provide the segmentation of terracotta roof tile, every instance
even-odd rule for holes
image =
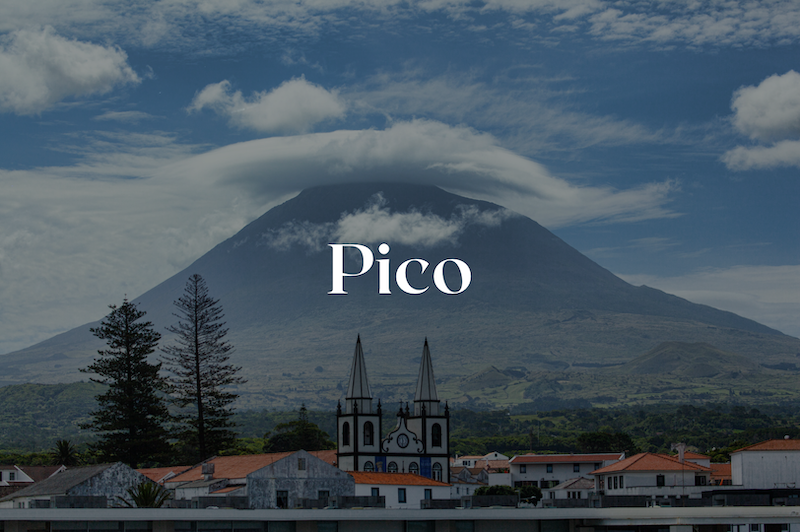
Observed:
[[[732,476],[731,463],[718,464],[720,463],[711,463],[711,478],[714,479],[731,478]]]
[[[297,451],[252,455],[219,456],[206,461],[206,463],[213,463],[215,467],[213,479],[243,479],[249,474],[297,452]],[[202,464],[198,464],[189,470],[167,480],[168,483],[179,482],[190,482],[203,479]],[[333,465],[337,454],[335,450],[325,450],[323,451],[310,451],[309,454],[326,462]]]
[[[617,460],[623,453],[604,453],[602,454],[582,454],[560,455],[542,455],[530,454],[514,456],[509,463],[519,464],[540,463],[548,464],[549,463],[580,463],[589,462],[594,463],[609,460]]]
[[[359,472],[353,471],[348,472],[355,480],[356,484],[404,485],[433,486],[445,487],[450,485],[449,484],[424,477],[416,474],[408,473]]]
[[[702,466],[689,461],[680,462],[677,458],[666,455],[653,453],[641,453],[592,472],[593,475],[622,471],[676,471],[687,470],[699,472],[707,472],[712,470],[708,467]]]
[[[745,451],[777,451],[800,450],[800,440],[786,439],[776,439],[765,441],[734,451],[734,453]]]
[[[699,460],[710,459],[710,457],[705,455],[689,451],[684,452],[684,458],[687,459]]]
[[[160,482],[171,473],[176,476],[192,468],[192,466],[185,465],[183,466],[178,466],[154,468],[149,468],[137,469],[137,471],[145,476],[149,479],[155,482]]]

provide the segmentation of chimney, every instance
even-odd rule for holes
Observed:
[[[209,481],[213,479],[214,472],[215,468],[215,464],[210,462],[202,464],[202,472],[205,481]]]

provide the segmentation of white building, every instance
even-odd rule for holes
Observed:
[[[731,453],[731,474],[732,486],[748,489],[800,488],[800,440],[782,439],[784,440],[770,440],[746,447]]]
[[[701,491],[709,491],[711,468],[687,460],[657,453],[641,453],[591,472],[595,479],[595,490],[607,496],[646,496],[658,498],[669,497],[678,497],[701,498]]]
[[[528,485],[542,488],[543,498],[549,498],[549,488],[553,488],[565,481],[589,474],[593,471],[614,463],[624,458],[624,453],[597,453],[593,454],[566,454],[550,455],[530,454],[514,456],[509,462],[511,482],[510,486],[519,487]]]
[[[353,471],[349,473],[355,480],[355,496],[385,497],[385,508],[404,509],[419,509],[421,505],[420,501],[427,499],[450,499],[450,484],[430,479],[419,475],[407,473],[391,473],[359,472]]]

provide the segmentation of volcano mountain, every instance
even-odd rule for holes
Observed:
[[[240,387],[242,405],[259,408],[294,407],[302,403],[327,408],[342,396],[356,335],[360,332],[374,394],[386,401],[407,400],[412,394],[424,339],[428,337],[441,395],[452,400],[497,405],[523,402],[537,396],[530,383],[545,380],[568,380],[571,373],[613,374],[613,370],[666,342],[705,343],[722,351],[742,355],[755,363],[788,364],[800,353],[800,341],[738,315],[691,302],[648,287],[631,286],[586,257],[534,221],[491,203],[465,198],[429,185],[358,183],[312,187],[264,214],[183,270],[134,300],[161,332],[174,323],[173,305],[191,274],[200,273],[225,310],[230,342],[235,346],[231,361],[241,366],[248,383]],[[88,366],[101,344],[88,330],[94,323],[71,330],[26,349],[0,357],[0,382],[7,384],[26,382],[69,382],[86,378],[77,369]],[[346,295],[328,295],[332,284],[332,241],[368,245],[377,259],[389,259],[391,296],[378,294],[378,263],[362,276],[345,278]],[[430,280],[435,264],[455,257],[468,264],[473,278],[467,289],[459,295],[444,295]],[[418,262],[408,265],[408,281],[413,287],[431,286],[421,295],[405,294],[393,279],[398,265],[411,258],[425,259],[431,266],[422,274]],[[492,366],[510,377],[478,396],[472,376]],[[458,287],[462,279],[451,261],[444,269],[447,286]],[[359,253],[347,253],[347,273],[360,271]],[[383,241],[392,248],[385,256],[376,250]],[[512,382],[520,382],[519,392],[503,392]],[[470,380],[470,393],[464,393],[459,383]]]

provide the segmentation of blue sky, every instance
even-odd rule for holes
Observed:
[[[800,179],[800,2],[539,0],[308,1],[205,0],[5,0],[0,9],[0,353],[15,350],[105,315],[108,304],[138,295],[173,274],[273,206],[311,185],[357,180],[405,180],[436,184],[457,193],[494,201],[533,218],[597,262],[634,284],[645,284],[752,318],[796,336],[800,334]]]

